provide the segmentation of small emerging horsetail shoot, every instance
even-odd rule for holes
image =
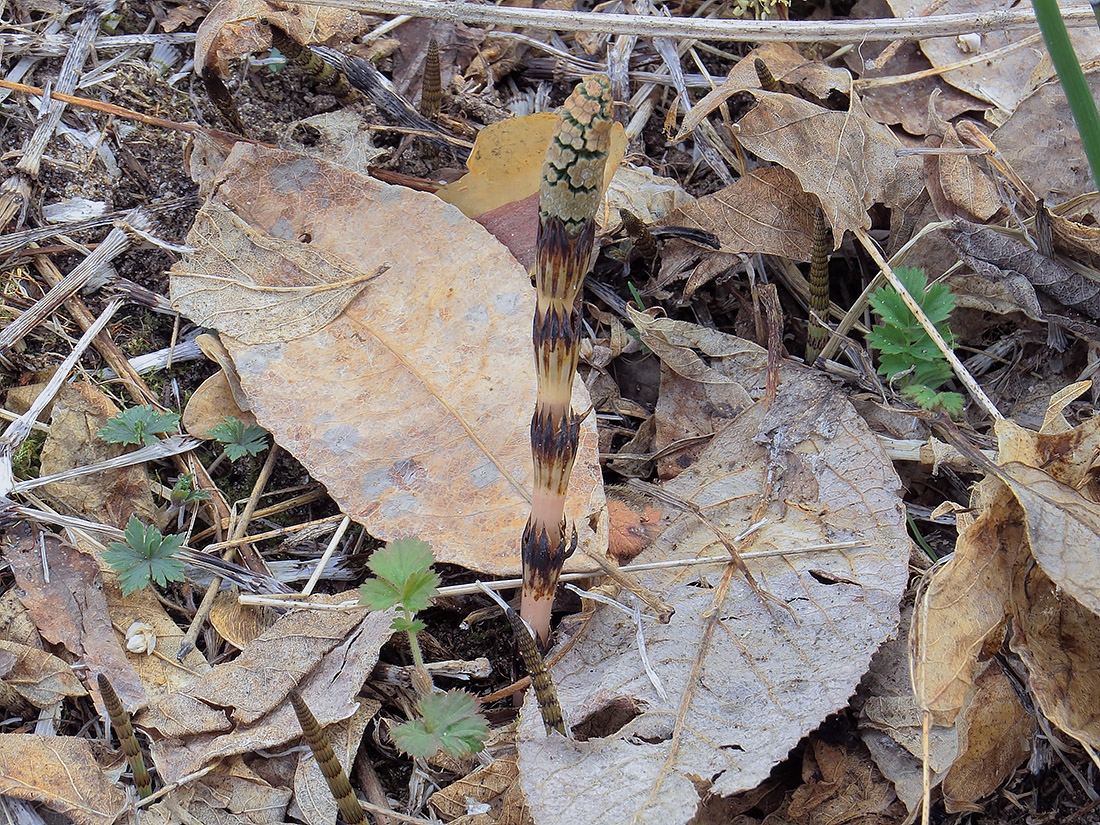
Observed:
[[[604,171],[610,142],[612,105],[609,80],[599,75],[584,78],[568,98],[559,115],[545,156],[540,191],[535,273],[537,296],[533,333],[537,380],[537,400],[531,426],[534,478],[531,514],[522,536],[523,584],[521,614],[535,631],[543,645],[548,644],[550,615],[560,569],[576,544],[576,534],[565,518],[565,503],[571,470],[577,453],[581,418],[571,407],[572,387],[577,365],[581,315],[578,298],[592,259],[596,227],[595,216],[602,195]]]

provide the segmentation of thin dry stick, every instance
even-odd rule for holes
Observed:
[[[351,523],[350,517],[344,516],[319,560],[316,568],[302,591],[303,595],[308,595],[312,592],[335,550]]]
[[[234,529],[231,538],[239,538],[243,537],[253,517],[264,489],[273,472],[280,449],[278,445],[273,443],[258,476],[249,499]],[[215,575],[210,584],[185,635],[182,639],[177,657],[181,660],[194,649],[198,634],[209,615],[215,598],[222,583],[222,577]],[[230,562],[237,551],[237,547],[231,547],[223,554],[223,560]]]
[[[134,784],[139,796],[143,799],[149,797],[152,792],[152,782],[144,761],[129,715],[125,710],[112,685],[104,674],[100,673],[97,677],[97,683],[112,725],[119,740],[123,752],[132,771]]]
[[[591,262],[599,202],[610,139],[612,101],[607,77],[596,75],[581,81],[563,106],[547,149],[541,181],[535,272],[537,295],[533,334],[537,379],[537,401],[531,425],[534,483],[531,513],[521,539],[524,582],[520,615],[533,627],[543,645],[548,644],[551,609],[562,564],[575,547],[577,535],[565,518],[565,502],[571,471],[578,447],[581,418],[571,408],[572,387],[578,360],[581,315],[578,296]]]
[[[977,403],[995,420],[1003,420],[1004,416],[999,411],[945,341],[915,299],[911,296],[897,277],[892,268],[879,251],[877,246],[863,229],[856,229],[854,234],[875,261],[885,278],[898,293],[906,305],[951,365],[956,375]]]
[[[75,39],[73,35],[58,33],[37,34],[9,33],[0,33],[0,48],[7,59],[26,56],[40,58],[67,55],[73,47]],[[198,36],[192,32],[163,33],[107,36],[99,37],[95,42],[97,52],[112,51],[120,51],[143,46],[154,46],[158,44],[175,45],[193,44]]]
[[[538,28],[572,32],[590,32],[745,42],[809,42],[858,43],[866,40],[921,39],[1037,26],[1032,8],[980,14],[951,14],[879,19],[830,21],[820,20],[752,20],[677,18],[495,6],[469,3],[442,3],[437,0],[300,0],[302,5],[343,8],[375,14],[401,14],[469,23]],[[1063,9],[1066,27],[1095,26],[1095,16],[1089,6]]]

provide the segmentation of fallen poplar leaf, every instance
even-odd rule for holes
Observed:
[[[897,627],[899,599],[906,583],[909,548],[897,478],[887,456],[844,398],[825,379],[799,367],[780,365],[778,395],[770,410],[764,404],[767,353],[747,342],[726,335],[723,358],[711,357],[711,368],[741,385],[756,401],[716,435],[696,461],[663,489],[695,504],[732,537],[765,516],[769,520],[739,546],[745,550],[853,539],[862,542],[859,548],[805,556],[754,560],[750,566],[758,583],[795,614],[761,601],[731,567],[640,572],[637,580],[677,610],[669,624],[645,623],[647,655],[669,698],[661,698],[641,665],[632,619],[601,606],[554,672],[566,720],[592,738],[572,740],[546,733],[529,695],[523,707],[518,745],[523,786],[536,823],[683,823],[690,819],[704,794],[728,795],[757,785],[803,736],[849,699],[877,647]],[[715,534],[689,513],[679,513],[646,553],[647,562],[715,554]],[[651,321],[649,326],[683,333],[684,323]],[[600,780],[626,775],[630,782]]]
[[[36,648],[0,639],[0,653],[14,655],[14,661],[3,675],[2,682],[36,707],[45,708],[53,706],[66,697],[86,695],[86,691],[74,674],[71,667],[56,656]]]
[[[127,795],[114,783],[110,781],[94,758],[89,740],[77,737],[24,734],[0,734],[0,793],[43,804],[67,816],[79,825],[112,825],[121,816],[127,805]]]
[[[557,117],[557,112],[545,112],[526,116],[510,118],[485,127],[479,132],[467,164],[469,173],[460,179],[439,189],[435,194],[439,199],[456,206],[468,217],[474,218],[510,203],[521,201],[538,192],[545,155]],[[620,123],[612,128],[609,155],[604,174],[604,190],[608,186],[625,153],[626,144],[625,131]]]
[[[223,423],[226,417],[236,418],[247,426],[257,423],[255,417],[251,412],[240,409],[236,403],[224,370],[220,370],[202,383],[189,398],[183,412],[182,423],[186,432],[198,438],[211,439],[210,430]]]
[[[432,196],[364,178],[320,160],[239,144],[226,164],[216,199],[251,225],[253,234],[272,230],[287,238],[311,237],[310,246],[370,270],[387,261],[393,265],[335,319],[311,335],[283,343],[252,345],[223,334],[258,421],[322,483],[345,511],[381,540],[415,535],[431,544],[437,560],[502,575],[519,572],[518,538],[527,519],[532,475],[528,422],[536,394],[530,358],[530,324],[535,298],[526,272],[484,230]],[[582,425],[579,453],[570,484],[567,514],[577,528],[581,547],[606,547],[606,517],[594,419],[590,415]],[[581,412],[590,402],[582,383],[575,382],[573,407]],[[191,302],[182,300],[181,311],[192,314]]]
[[[1091,611],[1100,615],[1100,504],[1087,499],[1076,490],[1050,477],[1046,472],[1022,463],[1012,462],[1001,467],[1003,474],[998,476],[1010,489],[1023,509],[1032,555],[1055,584]]]
[[[171,288],[173,302],[188,309],[190,318],[201,325],[212,327],[247,344],[277,343],[301,338],[319,330],[343,312],[349,303],[388,267],[384,261],[366,274],[322,248],[312,245],[307,234],[285,239],[260,232],[217,201],[207,201],[200,210],[188,235],[188,242],[194,249],[184,264],[174,266]]]
[[[41,534],[36,538],[30,524],[21,522],[7,528],[4,558],[11,566],[18,586],[23,592],[21,598],[42,637],[52,643],[64,645],[72,654],[87,663],[92,695],[99,697],[94,683],[98,672],[107,675],[127,711],[134,712],[149,701],[138,674],[130,663],[114,630],[101,584],[99,566],[94,557],[50,534]],[[50,571],[50,582],[45,581],[42,565],[43,552]]]
[[[215,759],[275,747],[301,735],[301,728],[286,696],[291,687],[297,687],[322,726],[349,718],[358,707],[355,697],[377,661],[378,650],[391,634],[392,612],[378,611],[365,615],[360,611],[300,611],[285,614],[273,627],[249,644],[234,661],[216,667],[183,689],[167,696],[152,705],[135,720],[142,727],[156,729],[162,737],[150,749],[160,775],[171,782]],[[324,600],[336,603],[348,600],[349,593],[327,596]]]

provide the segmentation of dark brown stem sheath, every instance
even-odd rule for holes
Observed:
[[[565,519],[565,500],[572,467],[577,451],[581,418],[571,409],[572,386],[577,364],[580,329],[580,311],[577,298],[591,262],[595,233],[595,215],[601,197],[612,122],[610,84],[604,75],[583,78],[563,106],[546,153],[540,190],[535,276],[537,298],[533,334],[537,379],[537,403],[530,428],[535,476],[531,514],[521,540],[524,576],[521,612],[544,645],[548,642],[550,612],[561,566],[576,544],[575,533]]]
[[[129,715],[125,710],[117,694],[106,676],[100,673],[97,678],[98,686],[111,722],[123,752],[131,769],[135,786],[139,797],[146,798],[152,794],[152,782],[144,761]]]
[[[815,211],[812,256],[809,277],[809,301],[811,312],[807,341],[805,363],[812,366],[823,349],[828,338],[828,331],[824,324],[828,314],[830,299],[828,260],[828,230],[822,210],[819,206]]]
[[[291,689],[289,696],[306,740],[323,774],[336,801],[339,814],[347,825],[359,825],[366,822],[365,814],[351,787],[348,777],[339,762],[322,728],[296,689]]]

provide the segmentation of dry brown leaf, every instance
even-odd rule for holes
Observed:
[[[546,149],[558,115],[554,111],[520,117],[514,117],[486,126],[479,132],[467,165],[469,173],[457,181],[441,188],[435,193],[438,198],[457,207],[471,219],[510,203],[522,201],[538,192]],[[608,186],[625,153],[626,143],[625,132],[620,123],[612,129],[609,155],[604,174],[604,189]]]
[[[1062,730],[1096,748],[1100,747],[1100,673],[1096,666],[1097,652],[1100,648],[1100,618],[1077,601],[1061,593],[1039,568],[1032,566],[1029,570],[1019,569],[1013,596],[1014,617],[1010,645],[1027,666],[1030,686],[1044,715]]]
[[[1007,112],[1013,112],[1030,89],[1024,81],[1032,73],[1044,51],[1041,40],[1038,45],[1025,47],[943,73],[942,78],[952,85]],[[973,51],[963,47],[960,37],[936,37],[920,41],[921,49],[936,68],[985,54],[1013,43],[1018,43],[1033,34],[1034,30],[1018,29],[987,30],[981,33],[977,49]],[[1000,12],[1006,7],[998,0],[888,0],[896,17],[919,17],[931,14],[961,14],[974,15]],[[1096,39],[1085,29],[1073,29],[1070,36],[1082,65],[1098,55]]]
[[[1096,186],[1061,85],[1056,78],[1033,90],[1014,107],[1012,116],[990,136],[1003,157],[1031,188],[1035,195],[1054,203],[1095,190]],[[1100,93],[1100,70],[1094,67],[1085,76],[1094,100]],[[1026,87],[1019,83],[1020,75],[1003,75],[1026,92]]]
[[[198,29],[195,47],[195,63],[200,73],[222,67],[226,60],[243,57],[271,47],[271,37],[267,27],[259,25],[259,20],[268,19],[301,43],[331,45],[349,42],[372,27],[368,17],[347,10],[298,5],[291,3],[269,3],[264,0],[219,0]]]
[[[294,799],[301,817],[309,825],[327,825],[336,821],[337,805],[329,786],[316,759],[309,750],[300,755],[294,781]],[[351,774],[352,766],[366,726],[378,711],[378,704],[363,704],[350,718],[325,727],[323,732],[333,749],[346,774]]]
[[[312,335],[286,343],[250,346],[224,335],[257,419],[324,484],[343,509],[381,540],[416,535],[431,544],[437,559],[504,576],[519,571],[518,537],[527,518],[532,472],[528,422],[536,393],[530,363],[530,322],[535,298],[527,274],[495,240],[460,213],[431,196],[364,178],[319,160],[262,148],[238,146],[225,166],[217,198],[259,231],[275,227],[284,237],[311,237],[311,245],[370,270],[386,260],[394,264],[336,319]],[[607,537],[595,425],[591,416],[584,422],[566,510],[584,546],[603,549]],[[573,406],[579,411],[590,406],[586,390],[576,382]]]
[[[928,574],[914,617],[912,645],[915,655],[912,667],[915,691],[922,706],[931,711],[933,720],[940,725],[952,725],[971,693],[980,668],[978,657],[985,645],[1000,646],[1016,567],[1026,559],[1026,537],[1021,508],[1004,488],[969,525],[961,525],[954,554]]]
[[[185,431],[198,438],[211,439],[210,430],[222,423],[226,417],[235,417],[246,425],[257,423],[253,414],[238,407],[236,403],[224,370],[220,370],[204,381],[189,398],[183,412],[182,421]]]
[[[811,733],[810,745],[805,751],[802,768],[803,784],[793,791],[786,813],[788,825],[832,825],[845,822],[858,822],[862,825],[886,825],[897,822],[896,812],[890,810],[897,797],[893,788],[876,769],[867,751],[858,741],[834,745]]]
[[[727,795],[757,785],[796,742],[827,715],[847,703],[875,650],[897,626],[899,598],[906,584],[909,549],[897,476],[877,442],[843,397],[821,377],[799,367],[780,365],[778,398],[765,409],[766,352],[736,338],[723,348],[731,355],[710,362],[758,400],[717,435],[696,462],[663,489],[703,508],[708,516],[733,536],[763,516],[770,520],[741,545],[744,551],[849,539],[863,542],[858,549],[752,561],[755,578],[795,615],[761,601],[732,569],[710,568],[638,573],[640,583],[677,608],[669,624],[645,623],[647,655],[668,697],[663,699],[650,682],[640,661],[632,619],[600,606],[577,644],[554,671],[567,721],[599,737],[580,742],[547,735],[529,696],[524,706],[518,743],[523,788],[537,823],[684,823],[693,815],[703,794]],[[645,555],[651,561],[721,553],[713,533],[689,514],[679,514]],[[674,321],[652,321],[645,335]]]
[[[487,813],[487,825],[494,825],[499,822],[500,804],[503,797],[510,789],[518,784],[519,772],[516,756],[498,758],[431,795],[429,803],[437,814],[446,822],[462,821],[469,809],[468,801],[488,805],[496,803],[497,815]]]
[[[299,736],[302,730],[285,695],[295,684],[321,724],[327,725],[350,717],[358,707],[355,697],[377,660],[378,650],[391,634],[389,612],[373,613],[301,610],[283,616],[270,630],[256,639],[232,662],[220,665],[184,689],[159,700],[136,719],[142,727],[156,729],[164,738],[152,745],[152,755],[161,775],[171,782],[216,758],[274,747]],[[334,602],[346,601],[350,594],[336,594],[324,599]]]
[[[222,591],[215,597],[210,616],[211,624],[225,640],[235,647],[242,650],[250,643],[272,627],[277,617],[268,609],[240,604],[236,594],[228,591]]]
[[[126,632],[136,621],[151,627],[156,639],[155,650],[161,656],[128,652],[126,656],[137,672],[149,700],[156,700],[190,683],[195,677],[207,672],[210,668],[202,654],[193,648],[181,661],[177,658],[184,633],[169,616],[154,591],[146,586],[123,597],[121,588],[113,576],[108,576],[104,584],[103,591],[120,646],[126,647]]]
[[[672,213],[662,224],[695,227],[714,233],[720,242],[722,259],[740,253],[761,253],[808,261],[812,244],[813,213],[818,201],[803,191],[794,173],[781,167],[771,166],[755,170],[721,191],[704,196]],[[686,275],[702,255],[704,263],[716,254],[679,240],[667,244],[664,252],[660,282],[664,284]],[[706,282],[702,278],[692,277],[690,290],[685,288],[685,298],[689,296]],[[709,267],[708,272],[719,274],[717,267]]]
[[[998,789],[1030,755],[1037,726],[1034,719],[1020,703],[1012,686],[999,665],[991,662],[976,680],[974,693],[963,709],[958,721],[959,739],[959,756],[942,782],[946,811],[983,810],[975,803]]]
[[[66,815],[79,825],[111,825],[122,815],[127,803],[126,794],[107,778],[92,754],[91,744],[86,738],[24,734],[0,734],[0,793],[43,804]]]
[[[20,599],[20,592],[18,587],[11,587],[0,598],[0,639],[10,641],[44,650],[43,643],[26,607]]]
[[[86,695],[86,691],[74,674],[71,667],[59,658],[40,649],[0,639],[0,653],[12,656],[13,660],[3,675],[3,683],[38,708],[47,708],[59,702],[65,697]]]
[[[261,777],[237,755],[227,760],[220,769],[204,776],[195,796],[215,809],[222,808],[230,814],[239,816],[246,823],[261,825],[280,823],[284,821],[291,796],[291,789],[284,787],[274,787]],[[201,821],[207,822],[211,819],[207,817]]]
[[[936,186],[953,208],[950,214],[941,214],[942,220],[954,217],[962,211],[963,217],[973,216],[981,221],[989,220],[1002,209],[1001,199],[997,186],[972,157],[966,155],[945,154],[925,156],[925,167],[928,182],[935,181]],[[941,121],[938,125],[942,133],[940,145],[944,149],[966,148],[953,124]]]
[[[87,665],[90,691],[98,699],[98,689],[93,686],[97,675],[102,672],[109,678],[125,708],[131,713],[144,706],[148,700],[138,674],[128,660],[112,626],[107,603],[103,595],[98,563],[94,557],[50,534],[35,535],[34,529],[27,523],[17,523],[7,529],[4,556],[12,568],[17,584],[23,592],[21,598],[42,637],[52,643],[62,645]],[[43,552],[49,569],[49,582],[45,581],[42,564]]]
[[[41,473],[45,475],[95,463],[122,454],[127,448],[122,445],[108,443],[98,436],[99,428],[120,411],[108,397],[92,384],[85,381],[64,385],[54,401],[50,430],[41,452]],[[78,477],[67,481],[51,483],[44,488],[44,493],[74,514],[123,529],[133,514],[147,523],[154,520],[155,512],[149,480],[143,464]]]
[[[268,344],[295,340],[314,333],[335,318],[388,266],[384,261],[364,272],[321,247],[311,245],[309,233],[286,238],[269,235],[256,229],[217,201],[207,201],[200,210],[188,235],[188,242],[194,249],[183,264],[174,265],[171,289],[173,303],[186,308],[192,321],[211,327],[246,344]],[[292,168],[282,186],[294,186],[296,176]],[[318,173],[307,160],[304,176]],[[285,196],[285,192],[275,188],[274,194]]]
[[[1050,477],[1046,472],[1022,463],[1012,462],[1002,466],[1003,475],[998,476],[1010,489],[1023,509],[1032,555],[1055,584],[1090,610],[1100,615],[1100,505],[1084,497],[1076,490]]]

